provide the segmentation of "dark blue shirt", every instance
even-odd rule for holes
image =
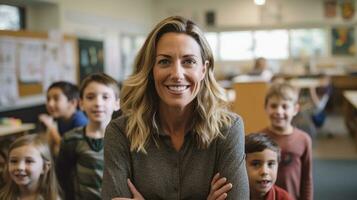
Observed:
[[[87,118],[83,112],[79,110],[77,110],[72,116],[70,120],[68,120],[58,119],[58,129],[61,136],[66,132],[73,129],[74,128],[84,126],[88,123],[88,119]]]

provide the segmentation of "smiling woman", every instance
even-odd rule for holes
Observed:
[[[243,123],[240,117],[228,111],[223,89],[219,87],[213,75],[213,57],[209,46],[200,29],[191,21],[181,17],[169,17],[159,23],[149,35],[136,58],[134,73],[123,85],[121,100],[122,115],[108,125],[105,136],[104,157],[105,165],[103,183],[103,200],[115,198],[122,199],[128,198],[141,199],[249,199],[248,181],[244,161],[244,142]]]

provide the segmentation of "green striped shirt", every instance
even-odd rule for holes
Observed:
[[[103,173],[103,138],[96,139],[85,136],[85,127],[82,127],[71,130],[65,134],[62,140],[59,154],[57,159],[56,168],[58,178],[61,186],[64,191],[66,199],[74,199],[78,200],[82,199],[91,200],[101,199],[101,188]]]

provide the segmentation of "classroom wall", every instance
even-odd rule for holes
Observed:
[[[122,67],[120,57],[120,34],[135,33],[142,34],[148,32],[152,24],[152,5],[150,0],[107,0],[103,1],[93,0],[59,0],[58,4],[60,12],[60,30],[63,32],[75,35],[82,38],[95,39],[104,41],[105,61],[104,59],[105,72],[112,75],[114,78],[118,79]]]
[[[29,30],[42,32],[46,32],[50,30],[57,30],[60,25],[59,14],[59,8],[57,4],[44,2],[38,3],[37,1],[26,6],[27,18],[27,26]]]
[[[193,19],[198,22],[201,26],[205,26],[205,13],[208,11],[214,11],[216,15],[216,27],[219,29],[233,29],[252,28],[257,28],[266,27],[299,25],[306,26],[318,24],[341,23],[346,23],[341,17],[337,17],[332,19],[326,19],[324,16],[324,9],[323,4],[324,0],[266,0],[266,4],[270,6],[259,6],[255,5],[253,0],[222,0],[218,1],[214,0],[197,0],[193,1],[187,0],[182,0],[178,1],[172,0],[153,0],[155,13],[154,17],[155,21],[169,15],[176,14],[183,15]],[[354,24],[357,20],[356,14],[354,18],[348,22]],[[340,10],[338,6],[338,11],[337,16],[340,16]]]
[[[320,27],[328,29],[335,25],[348,24],[356,27],[357,19],[357,14],[355,14],[353,19],[347,21],[342,19],[340,7],[337,5],[337,16],[331,19],[324,18],[324,0],[266,0],[266,6],[259,6],[255,5],[253,0],[223,0],[219,1],[213,0],[194,0],[196,1],[184,0],[179,1],[171,0],[153,0],[155,7],[154,21],[158,21],[166,16],[173,15],[182,15],[192,19],[198,23],[207,31],[251,30],[279,28],[304,27]],[[227,74],[236,74],[243,73],[250,70],[254,64],[251,59],[246,61],[216,61],[216,74],[223,77]],[[334,57],[330,55],[320,59],[312,60],[318,66],[332,68],[338,68],[336,72],[343,70],[348,67],[352,66],[357,68],[356,56],[342,56]],[[291,68],[293,66],[303,67],[309,60],[280,60],[270,62],[278,68]],[[216,26],[206,26],[205,15],[207,11],[215,11]],[[357,31],[355,31],[356,37],[357,39]]]
[[[29,31],[50,31],[55,30],[67,34],[71,34],[80,38],[104,40],[105,59],[104,64],[106,72],[116,78],[120,76],[121,69],[120,50],[120,35],[129,33],[146,35],[157,22],[170,15],[182,15],[191,18],[202,26],[206,31],[233,30],[242,30],[247,29],[251,30],[282,27],[306,27],[321,26],[327,28],[332,25],[341,24],[351,24],[356,25],[357,21],[356,13],[352,20],[344,21],[340,16],[340,7],[337,8],[337,17],[330,19],[325,19],[323,11],[323,0],[267,0],[268,8],[256,6],[252,0],[179,0],[62,0],[0,0],[6,3],[25,6],[28,14],[27,23]],[[221,61],[216,63],[216,73],[229,74],[239,73],[250,68],[254,62],[250,61],[232,62]],[[334,67],[342,68],[356,64],[356,56],[354,57],[330,57],[319,60],[317,62]],[[214,11],[216,15],[216,26],[207,28],[205,21],[205,15],[207,11]],[[286,61],[272,61],[289,66],[293,65],[295,61],[288,60]]]
[[[29,0],[25,1],[17,0],[2,0],[3,3],[7,3],[13,5],[19,5],[26,8],[27,16],[27,30],[40,32],[55,31],[69,35],[74,35],[80,38],[98,40],[104,41],[105,61],[104,59],[105,71],[115,78],[120,77],[119,73],[121,68],[120,61],[120,35],[129,33],[142,34],[146,34],[152,25],[152,18],[153,5],[151,0],[106,0],[102,1],[94,0]]]

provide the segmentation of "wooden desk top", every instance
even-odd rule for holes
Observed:
[[[29,123],[25,123],[19,126],[16,126],[0,125],[0,137],[3,136],[5,136],[13,134],[25,132],[31,130],[35,128],[35,124]]]
[[[344,91],[343,94],[343,95],[357,110],[357,90],[346,90],[348,91]]]
[[[315,88],[321,86],[320,80],[317,78],[294,78],[290,80],[289,79],[289,83],[295,87],[302,89],[303,88],[308,88],[313,87]]]

